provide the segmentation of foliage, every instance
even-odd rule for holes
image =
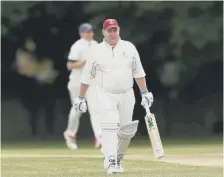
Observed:
[[[166,61],[166,57],[162,58],[166,62],[161,66],[162,68],[158,73],[159,77],[166,74],[163,68],[167,62],[167,64],[172,63],[180,69],[173,69],[174,71],[173,77],[177,78],[179,77],[174,75],[180,75],[177,86],[180,90],[182,88],[192,80],[201,66],[208,62],[212,62],[216,60],[222,60],[222,32],[223,28],[222,17],[223,11],[222,6],[222,2],[192,2],[188,1],[184,2],[176,2],[158,1],[148,2],[144,1],[140,2],[136,1],[137,2],[102,2],[99,7],[98,3],[93,2],[89,2],[85,9],[89,13],[91,14],[91,21],[97,28],[101,28],[102,22],[106,17],[117,18],[121,25],[122,38],[132,40],[136,45],[141,45],[153,39],[153,38],[158,31],[171,29],[171,34],[168,42],[171,47],[171,50],[164,48],[166,54],[164,56],[166,56],[172,53],[178,61],[176,62],[172,62]],[[161,59],[161,58],[155,58],[151,57],[155,60]],[[101,34],[98,30],[98,36]]]
[[[119,21],[121,28],[121,34],[123,39],[130,40],[138,46],[144,46],[144,51],[150,51],[150,48],[154,47],[149,55],[151,59],[150,64],[160,61],[156,74],[160,77],[164,74],[166,66],[164,65],[173,63],[178,69],[173,69],[174,75],[171,77],[179,78],[174,85],[179,89],[183,88],[187,84],[195,77],[200,67],[209,62],[213,62],[217,60],[222,60],[222,44],[223,24],[222,20],[223,8],[223,2],[200,2],[202,1],[194,2],[189,1],[183,2],[153,1],[149,2],[143,1],[105,1],[95,2],[91,1],[85,2],[36,2],[2,2],[2,35],[8,35],[9,37],[14,35],[13,29],[23,29],[24,22],[28,19],[43,15],[48,16],[52,16],[54,23],[64,24],[68,18],[81,18],[76,14],[88,14],[89,20],[96,28],[96,38],[102,41],[102,35],[101,30],[103,21],[107,18],[115,18]],[[167,61],[169,55],[173,56],[173,62]],[[82,3],[84,8],[79,8],[78,3]],[[145,61],[146,55],[142,57]]]

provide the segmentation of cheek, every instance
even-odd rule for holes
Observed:
[[[111,35],[107,32],[105,32],[104,36],[107,37],[109,37]]]

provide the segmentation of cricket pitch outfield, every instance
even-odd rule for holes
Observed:
[[[2,144],[2,152],[1,156],[2,170],[2,177],[91,177],[103,177],[107,176],[105,171],[103,168],[103,157],[99,149],[94,149],[91,141],[79,141],[79,149],[75,151],[68,150],[63,141],[48,140],[36,141],[7,142]],[[140,140],[136,137],[132,142],[122,166],[125,168],[125,172],[121,174],[115,174],[112,176],[127,177],[223,177],[223,146],[221,138],[200,139],[200,138],[192,140],[167,140],[163,141],[165,153],[165,158],[158,160],[154,160],[152,151],[149,140],[146,138]]]

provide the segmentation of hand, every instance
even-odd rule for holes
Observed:
[[[87,110],[87,105],[84,98],[82,97],[78,97],[76,98],[75,99],[73,105],[77,111],[79,111],[81,113],[85,113]]]
[[[150,92],[144,92],[146,93],[142,93],[142,99],[141,104],[144,108],[149,107],[151,107],[153,103],[153,94]]]

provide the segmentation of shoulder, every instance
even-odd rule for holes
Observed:
[[[121,40],[122,47],[126,48],[128,50],[136,50],[136,48],[134,44],[129,41]]]
[[[97,44],[99,43],[95,40],[93,40],[93,44]]]
[[[100,42],[99,44],[98,42],[98,48],[102,48],[101,49],[105,47],[105,43],[104,42]]]
[[[121,40],[121,43],[123,47],[126,47],[131,49],[135,48],[134,44],[129,41]]]
[[[78,40],[74,43],[72,44],[71,49],[72,50],[79,49],[82,45],[82,40],[80,39]]]
[[[93,51],[98,51],[102,50],[104,46],[103,42],[99,43],[95,43],[97,44],[95,45],[90,49]]]
[[[92,46],[89,50],[89,54],[92,55],[96,55],[100,53],[98,52],[102,49],[100,49],[100,45],[101,44],[97,43],[96,44]]]

